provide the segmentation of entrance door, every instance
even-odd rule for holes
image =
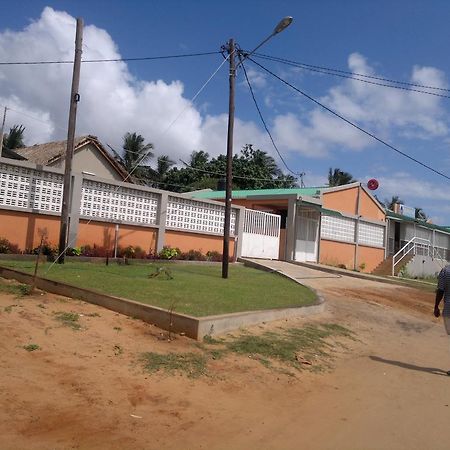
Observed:
[[[401,246],[400,237],[400,222],[395,222],[394,235],[394,253],[395,253],[400,250],[400,244]]]
[[[301,208],[298,211],[296,223],[296,233],[295,256],[295,261],[304,261],[317,262],[318,239],[319,235],[318,231],[320,214],[317,210]]]

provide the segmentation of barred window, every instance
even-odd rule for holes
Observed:
[[[323,216],[321,223],[321,237],[325,239],[331,239],[343,241],[348,242],[354,242],[355,238],[355,220],[349,218],[329,216]]]
[[[380,247],[384,247],[384,233],[385,227],[380,225],[364,222],[359,222],[359,228],[358,239],[360,244],[364,244],[372,246]]]

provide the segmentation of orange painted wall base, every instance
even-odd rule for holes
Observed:
[[[5,238],[13,244],[17,245],[22,252],[29,251],[39,246],[41,233],[45,230],[47,237],[47,242],[52,245],[57,245],[59,239],[60,223],[60,216],[54,216],[13,211],[0,209],[0,238]],[[219,236],[170,230],[166,230],[165,237],[165,246],[178,247],[183,253],[193,249],[205,254],[209,251],[216,251],[221,254],[223,250],[223,238]],[[78,247],[88,245],[102,247],[113,250],[115,245],[116,225],[112,223],[94,221],[80,220],[79,224],[77,240],[69,246]],[[148,253],[155,253],[157,249],[158,228],[142,227],[125,224],[120,224],[118,228],[118,246],[124,248],[129,246],[138,247]],[[235,257],[235,245],[234,238],[230,238],[230,256]]]
[[[320,244],[320,254],[319,261],[320,263],[334,266],[344,265],[346,269],[354,270],[355,244],[321,239]],[[384,249],[363,246],[359,244],[357,257],[358,263],[358,270],[369,273],[377,267],[384,259]]]

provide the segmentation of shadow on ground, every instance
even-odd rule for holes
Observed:
[[[376,356],[369,356],[370,359],[374,361],[392,365],[406,369],[423,372],[429,373],[431,374],[447,376],[447,371],[437,368],[429,367],[425,367],[412,364],[399,361],[386,359]]]

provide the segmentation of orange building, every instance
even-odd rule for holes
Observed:
[[[269,212],[280,216],[280,233],[278,259],[290,261],[318,262],[371,273],[386,257],[386,217],[384,207],[373,197],[368,189],[360,183],[355,183],[331,188],[325,187],[283,189],[249,190],[233,191],[233,204],[243,206],[250,209]],[[200,191],[188,194],[194,198],[224,200],[225,191]]]

